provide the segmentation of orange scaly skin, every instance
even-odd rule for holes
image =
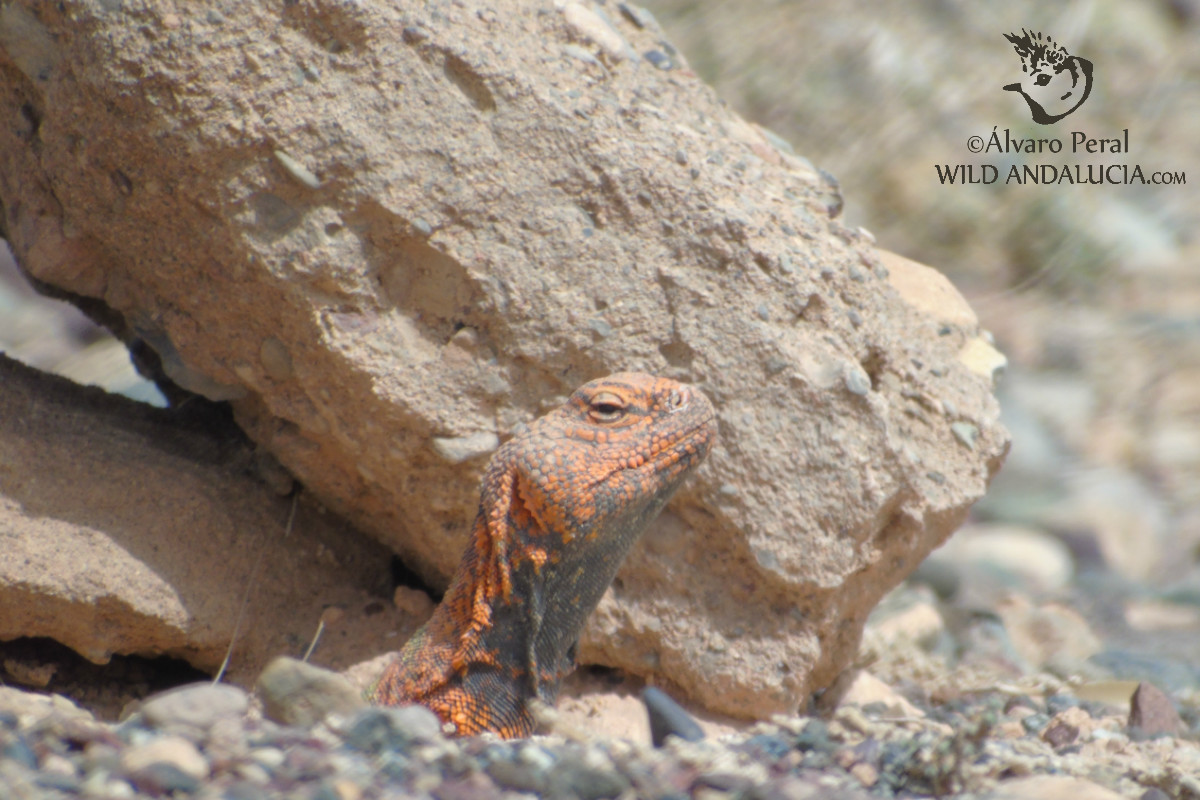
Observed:
[[[707,456],[717,432],[711,403],[694,387],[643,374],[622,373],[585,384],[560,408],[539,419],[496,451],[484,475],[480,506],[467,549],[446,596],[426,625],[408,642],[368,695],[372,702],[383,705],[424,704],[462,736],[491,731],[508,738],[530,735],[536,726],[528,704],[534,698],[553,706],[561,679],[573,669],[576,644],[585,621],[612,580],[630,547],[688,474]]]

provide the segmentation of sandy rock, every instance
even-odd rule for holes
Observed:
[[[628,739],[635,742],[650,743],[650,730],[645,707],[636,695],[608,693],[599,693],[576,696],[567,693],[557,704],[558,720],[558,729],[577,731],[603,730],[608,737]]]
[[[291,535],[283,532],[292,505],[251,476],[253,455],[235,430],[209,418],[180,416],[36,372],[0,357],[0,640],[28,636],[54,638],[99,664],[115,653],[175,655],[211,671],[220,665],[242,614],[230,677],[248,684],[273,654],[292,651],[310,640],[327,605],[340,604],[354,611],[325,639],[319,656],[338,667],[353,663],[364,642],[380,640],[389,633],[413,629],[421,620],[365,611],[372,603],[382,613],[386,605],[367,593],[386,588],[387,552],[304,499],[298,505]]]
[[[581,739],[590,738],[598,731],[611,738],[622,738],[643,744],[651,742],[647,710],[639,695],[643,688],[637,680],[622,677],[617,673],[609,673],[599,676],[588,670],[578,670],[566,679],[556,709],[557,723],[553,730],[566,736]],[[694,716],[707,737],[714,740],[746,728],[746,722],[714,715],[695,704],[690,704],[686,710]]]
[[[888,280],[906,302],[926,315],[932,316],[951,326],[968,329],[978,326],[979,322],[973,310],[944,275],[930,267],[886,250],[878,250],[878,258],[888,272]]]
[[[583,638],[579,657],[670,682],[689,696],[741,717],[792,709],[851,659],[870,606],[952,532],[998,468],[1009,443],[990,390],[993,372],[960,356],[982,336],[949,286],[906,302],[865,235],[831,218],[828,182],[733,114],[681,61],[616,56],[662,50],[659,32],[574,0],[569,16],[528,0],[497,13],[485,4],[386,2],[221,5],[222,25],[207,22],[216,2],[192,3],[173,30],[89,0],[70,8],[22,0],[7,5],[0,35],[0,113],[15,123],[0,129],[0,197],[6,234],[23,269],[44,282],[95,302],[124,338],[154,350],[166,376],[185,389],[232,404],[239,423],[315,496],[388,544],[432,586],[444,586],[458,561],[475,508],[485,441],[502,440],[586,380],[621,368],[653,371],[700,384],[718,407],[723,443],[632,555]],[[142,91],[129,92],[131,63]]]

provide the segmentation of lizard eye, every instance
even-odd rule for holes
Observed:
[[[625,415],[625,401],[613,392],[601,392],[591,399],[589,405],[589,415],[594,421],[603,423],[614,422]]]

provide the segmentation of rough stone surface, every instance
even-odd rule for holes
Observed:
[[[252,477],[253,455],[235,428],[212,418],[166,412],[31,370],[0,356],[0,640],[42,636],[60,641],[96,663],[107,663],[112,653],[176,656],[215,672],[238,629],[229,675],[248,684],[272,655],[304,651],[329,605],[345,608],[342,621],[322,637],[321,662],[344,667],[405,619],[366,610],[387,605],[370,594],[386,587],[387,552],[305,499],[298,502],[291,534],[284,534],[292,504]]]
[[[505,437],[587,379],[627,368],[697,382],[719,409],[722,445],[633,553],[582,639],[579,657],[666,681],[707,706],[744,717],[792,708],[851,658],[870,607],[956,527],[1001,463],[1007,444],[990,382],[1002,362],[949,286],[909,268],[897,290],[867,236],[834,220],[841,201],[828,179],[729,111],[674,52],[666,58],[661,31],[635,14],[598,14],[594,5],[523,1],[499,11],[485,4],[400,2],[192,3],[182,16],[166,1],[116,7],[98,0],[52,4],[19,0],[0,11],[0,114],[14,123],[0,127],[0,224],[22,268],[38,280],[85,299],[122,334],[157,353],[166,376],[185,389],[232,404],[240,424],[321,500],[391,546],[433,586],[444,586],[461,553],[485,459],[472,457],[479,442]]]

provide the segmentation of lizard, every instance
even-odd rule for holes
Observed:
[[[562,679],[573,669],[580,632],[636,540],[684,480],[708,455],[718,431],[712,404],[696,387],[641,373],[620,373],[584,384],[559,408],[534,421],[495,451],[484,472],[479,505],[467,547],[442,602],[367,692],[368,701],[385,706],[420,704],[432,709],[454,735],[465,736],[491,731],[507,739],[528,736],[535,730],[532,700],[553,706]]]

